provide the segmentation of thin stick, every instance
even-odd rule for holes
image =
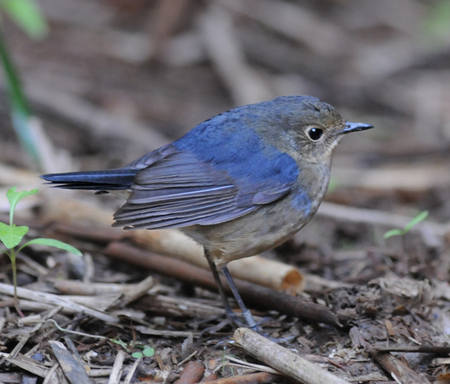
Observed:
[[[233,338],[239,346],[259,360],[264,362],[278,371],[288,376],[305,384],[349,384],[346,380],[342,379],[323,369],[319,366],[297,355],[289,350],[246,328],[238,328],[234,333]]]
[[[115,316],[104,313],[73,302],[63,297],[52,294],[30,290],[25,288],[18,287],[17,290],[18,297],[22,298],[26,298],[37,302],[41,302],[58,306],[76,313],[83,313],[108,323],[118,323],[119,319]],[[9,295],[13,295],[15,289],[10,285],[0,283],[0,293]]]
[[[108,384],[119,384],[122,372],[122,369],[125,358],[125,352],[121,350],[119,350],[117,354],[114,362],[112,371],[108,381]]]
[[[125,379],[124,384],[130,384],[132,381],[139,364],[141,363],[142,359],[142,357],[138,357],[134,362],[127,375]]]

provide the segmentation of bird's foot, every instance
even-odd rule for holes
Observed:
[[[226,314],[231,323],[238,327],[246,327],[251,329],[256,332],[261,333],[263,329],[259,326],[262,322],[256,322],[251,313],[248,309],[242,312],[241,316],[240,316],[228,307],[226,310]]]
[[[261,325],[271,320],[269,317],[265,317],[257,322],[254,318],[251,313],[248,309],[242,313],[242,316],[245,320],[245,322],[242,321],[237,314],[230,309],[229,312],[227,309],[227,316],[232,323],[233,324],[239,327],[245,327],[250,329],[254,331],[268,339],[278,344],[288,343],[295,339],[296,336],[281,337],[279,338],[273,337],[264,331]]]

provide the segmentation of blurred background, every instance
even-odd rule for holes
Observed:
[[[336,106],[345,119],[375,124],[376,130],[346,138],[337,150],[328,200],[340,203],[412,214],[428,209],[434,221],[447,222],[450,214],[450,0],[388,0],[323,0],[319,1],[231,0],[194,1],[190,0],[152,1],[146,0],[9,0],[2,3],[2,57],[7,76],[2,76],[0,90],[0,162],[11,167],[48,172],[121,166],[146,152],[182,135],[199,122],[234,106],[268,99],[281,95],[306,94],[316,96]]]

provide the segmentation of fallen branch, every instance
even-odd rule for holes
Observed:
[[[238,328],[234,333],[233,338],[240,347],[257,359],[264,362],[278,371],[288,376],[305,384],[349,384],[346,380],[342,379],[323,369],[319,366],[297,355],[289,350],[246,328]]]
[[[324,323],[336,326],[342,326],[341,321],[346,321],[346,318],[339,318],[325,306],[305,301],[298,297],[293,296],[238,279],[234,279],[240,293],[245,301],[257,307],[268,310],[276,310],[282,313],[301,318],[316,323]],[[209,289],[216,290],[216,285],[210,272],[181,261],[157,255],[120,242],[113,242],[103,251],[107,255],[135,265],[139,265],[165,275],[170,276],[194,285],[198,285]]]

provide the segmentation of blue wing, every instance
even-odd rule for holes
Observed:
[[[299,172],[296,163],[290,156],[263,142],[255,132],[247,127],[237,124],[235,119],[224,118],[220,115],[199,125],[182,138],[157,153],[152,153],[136,161],[132,166],[139,169],[132,188],[132,192],[127,202],[115,215],[115,225],[150,229],[199,225],[211,225],[229,221],[252,212],[262,205],[271,203],[285,196],[291,189],[297,178]]]

